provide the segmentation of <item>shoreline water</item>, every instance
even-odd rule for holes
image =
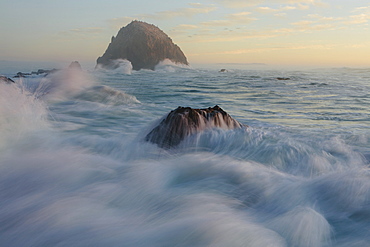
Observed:
[[[341,69],[298,71],[228,69],[228,73],[220,73],[218,68],[205,69],[176,67],[168,64],[155,71],[135,71],[126,74],[123,70],[110,71],[89,69],[82,64],[83,71],[74,73],[63,71],[44,77],[18,78],[15,85],[1,84],[0,125],[1,142],[0,149],[0,203],[0,242],[5,246],[44,246],[48,245],[69,246],[242,246],[247,243],[253,246],[365,246],[370,242],[368,231],[370,196],[369,168],[370,146],[369,123],[369,70]],[[235,119],[250,127],[240,130],[211,129],[189,137],[174,150],[165,150],[142,140],[158,120],[179,106],[206,108],[217,104]],[[40,68],[38,63],[31,71]],[[10,71],[20,71],[19,66]],[[280,76],[290,80],[278,80]]]

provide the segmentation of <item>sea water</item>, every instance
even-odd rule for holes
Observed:
[[[249,68],[229,69],[222,73],[219,68],[177,67],[165,62],[153,70],[132,71],[130,66],[121,61],[122,67],[112,71],[84,67],[82,71],[65,69],[46,76],[32,76],[14,79],[16,83],[0,85],[0,246],[239,246],[281,246],[304,247],[327,246],[370,246],[370,69],[253,70]],[[218,105],[248,128],[234,130],[212,129],[188,137],[174,149],[164,149],[144,141],[144,137],[168,113],[179,106],[198,108],[207,108]],[[23,69],[8,63],[0,73],[10,77]]]

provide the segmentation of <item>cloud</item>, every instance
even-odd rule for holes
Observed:
[[[200,24],[201,26],[216,27],[225,27],[234,25],[238,25],[242,24],[244,25],[256,20],[255,18],[249,16],[252,14],[249,12],[239,12],[237,13],[226,15],[224,19],[207,21],[205,22],[201,22]]]
[[[110,19],[109,18],[108,22],[111,26],[113,29],[117,29],[122,28],[122,27],[127,25],[128,24],[132,21],[138,18],[133,17],[130,17],[126,16],[127,17],[122,17]]]
[[[83,39],[92,38],[96,37],[103,32],[104,29],[100,27],[87,27],[83,28],[79,28],[71,29],[66,31],[62,31],[58,33],[58,36],[62,36],[66,38],[76,38]]]
[[[294,30],[297,32],[316,31],[323,30],[327,30],[336,29],[337,27],[337,26],[331,23],[322,23],[318,21],[315,21],[303,20],[298,22],[292,23],[290,24],[296,27]]]
[[[338,45],[332,44],[324,44],[304,45],[298,45],[290,44],[292,45],[288,45],[276,47],[255,48],[247,49],[240,49],[223,51],[206,53],[200,54],[192,54],[193,56],[196,55],[238,55],[242,54],[259,53],[260,53],[283,50],[329,50],[334,48]]]
[[[256,20],[255,18],[249,16],[252,14],[249,12],[241,12],[237,13],[231,14],[225,17],[229,20],[235,22],[238,24],[244,24],[249,23]]]
[[[183,30],[185,30],[183,29],[188,30],[197,29],[199,27],[196,25],[182,24],[176,27]]]
[[[277,9],[273,9],[269,7],[259,7],[255,9],[257,10],[256,11],[260,13],[268,14],[279,11]]]
[[[367,23],[370,19],[370,15],[366,14],[362,13],[364,14],[354,15],[350,16],[350,17],[349,21],[346,22],[349,24],[360,24]]]
[[[213,27],[222,27],[229,26],[233,24],[233,22],[229,20],[224,19],[222,20],[213,20],[200,23],[200,25],[204,26]]]
[[[192,7],[185,8],[181,8],[171,11],[163,11],[157,12],[153,14],[148,14],[138,15],[139,19],[163,20],[170,19],[178,17],[191,17],[198,14],[206,14],[216,10],[217,9],[215,6],[211,5],[206,5],[195,3],[197,4],[192,3],[194,4],[188,4]]]
[[[357,12],[362,11],[360,12],[365,11],[370,11],[370,6],[365,6],[361,7],[358,7],[353,10],[353,12]]]
[[[292,23],[291,24],[291,25],[305,27],[317,22],[313,21],[311,21],[303,20],[298,22]]]
[[[370,19],[370,6],[362,6],[364,7],[359,7],[355,8],[352,12],[357,13],[356,15],[350,15],[346,23],[349,24],[367,24]]]
[[[198,3],[189,3],[190,7],[186,8],[180,8],[170,11],[164,11],[156,12],[152,14],[143,14],[132,16],[128,16],[115,18],[108,20],[108,21],[114,29],[121,28],[129,23],[133,20],[166,20],[173,19],[179,17],[185,17],[189,18],[199,14],[207,14],[218,9],[213,5],[206,5]]]
[[[285,13],[277,13],[273,15],[280,18],[286,17],[288,15]]]
[[[242,8],[246,7],[253,6],[260,4],[264,2],[264,0],[214,0],[214,2],[219,3],[227,7],[234,8]]]
[[[246,7],[255,6],[266,3],[267,4],[295,4],[300,6],[301,7],[307,8],[307,4],[308,4],[316,6],[328,6],[320,0],[212,0],[215,2],[221,4],[226,7],[233,8],[242,8]]]
[[[297,6],[288,5],[284,6],[282,6],[279,8],[275,9],[270,7],[264,6],[259,7],[255,8],[255,12],[256,11],[263,14],[269,14],[273,13],[286,11],[299,10],[305,10],[309,8],[309,6],[307,5],[298,4]]]
[[[317,14],[310,14],[306,16],[310,18],[311,19],[316,19],[317,21],[324,22],[328,22],[339,21],[344,20],[344,17],[333,17],[321,16]]]

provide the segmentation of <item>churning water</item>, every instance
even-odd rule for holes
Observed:
[[[297,71],[257,70],[229,70],[223,74],[216,69],[201,69],[181,68],[163,63],[156,71],[131,71],[130,67],[124,66],[114,71],[94,70],[87,71],[65,70],[44,77],[34,76],[17,79],[15,84],[0,84],[0,246],[261,246],[283,246],[304,247],[327,246],[370,246],[370,75],[370,69],[340,69]],[[169,112],[179,106],[205,108],[218,105],[248,128],[231,130],[213,129],[189,136],[177,148],[165,149],[144,141],[145,135]],[[9,70],[0,72],[11,77]]]

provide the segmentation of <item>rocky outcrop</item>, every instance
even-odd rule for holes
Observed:
[[[160,147],[165,148],[170,148],[179,144],[183,139],[192,134],[197,133],[206,129],[215,128],[234,129],[243,127],[243,125],[234,119],[217,105],[212,108],[211,107],[204,109],[195,109],[188,107],[179,107],[168,114],[150,133],[146,135],[145,140],[156,144]]]
[[[82,70],[82,68],[79,62],[78,61],[75,61],[71,62],[71,63],[68,68],[69,69],[73,69]]]
[[[153,70],[158,63],[166,59],[168,59],[175,63],[187,65],[189,64],[184,54],[178,46],[172,42],[172,41],[164,32],[154,25],[139,21],[132,21],[129,25],[120,29],[116,37],[112,37],[111,42],[103,55],[97,59],[97,66],[101,66],[105,68],[114,68],[118,65],[112,61],[119,59],[125,59],[130,61],[134,70],[147,69]]]
[[[0,82],[8,84],[13,83],[15,83],[13,80],[5,76],[1,76],[0,74]]]
[[[33,75],[42,75],[46,76],[51,73],[57,72],[59,70],[54,68],[55,69],[46,70],[48,69],[40,69],[37,71],[33,71],[29,73],[22,72],[18,72],[14,77],[14,78],[18,78],[25,77]]]

